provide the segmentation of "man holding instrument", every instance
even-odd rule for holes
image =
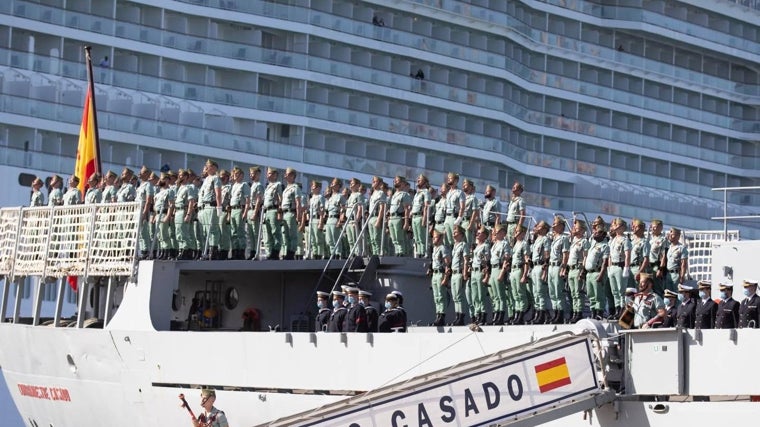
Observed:
[[[229,425],[224,412],[213,406],[216,399],[214,390],[205,388],[201,390],[201,405],[204,410],[205,411],[196,418],[184,399],[184,395],[180,395],[180,399],[184,402],[182,406],[186,408],[192,417],[192,422],[194,427],[229,427]]]

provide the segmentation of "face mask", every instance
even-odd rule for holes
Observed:
[[[744,288],[743,292],[745,296],[749,297],[753,294],[748,288]]]
[[[385,307],[386,309],[390,309],[392,306],[393,305],[389,302],[385,302]]]
[[[720,298],[723,300],[727,300],[728,298],[728,296],[726,292],[725,291],[721,291],[720,294]]]
[[[359,300],[359,304],[363,306],[365,306],[365,304],[366,304],[364,300]]]
[[[702,299],[706,299],[707,297],[707,295],[705,291],[699,291],[699,297]]]
[[[318,308],[324,308],[324,302],[321,300],[320,299],[317,303]]]
[[[340,302],[342,301],[337,300],[333,300],[333,304],[332,302],[334,308],[336,308],[340,307],[342,303]]]
[[[663,299],[663,301],[665,305],[665,306],[669,306],[671,302],[670,298],[667,298],[667,297]]]
[[[684,295],[679,293],[677,298],[679,302],[682,302],[684,299]]]
[[[356,301],[355,297],[351,296],[349,296],[348,299],[348,303],[350,304],[354,304]]]

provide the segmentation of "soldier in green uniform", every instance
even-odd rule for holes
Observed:
[[[521,195],[522,195],[524,189],[522,184],[518,182],[515,182],[512,187],[512,195],[507,210],[507,215],[505,220],[509,228],[507,233],[510,238],[509,244],[513,247],[515,243],[514,236],[514,229],[519,225],[523,225],[526,214],[526,209],[524,201]]]
[[[387,210],[387,197],[383,189],[384,182],[381,177],[376,176],[372,178],[372,193],[370,197],[369,210],[368,225],[371,250],[371,255],[383,255],[382,246],[383,245],[384,221],[385,213]]]
[[[225,260],[229,259],[230,254],[232,234],[231,227],[231,210],[230,205],[232,184],[230,181],[230,173],[223,169],[218,174],[221,184],[221,204],[222,208],[219,217],[219,225],[220,233],[218,259]]]
[[[197,201],[197,195],[191,183],[192,175],[192,171],[180,169],[178,172],[177,187],[177,192],[175,196],[175,212],[174,216],[175,232],[177,237],[178,249],[178,255],[177,259],[184,260],[194,259],[196,256],[197,246],[196,241],[192,227],[193,227],[194,212]]]
[[[260,175],[261,169],[257,166],[249,167],[250,189],[250,203],[247,210],[246,232],[250,250],[248,257],[250,259],[255,259],[260,249],[260,242],[262,218],[261,213],[263,202],[263,187],[260,181]]]
[[[664,295],[665,274],[667,270],[667,262],[666,255],[668,251],[669,243],[667,237],[662,233],[663,229],[663,224],[661,220],[653,219],[650,223],[649,250],[648,256],[652,271],[654,284],[653,291],[661,297]]]
[[[461,226],[465,229],[465,241],[470,246],[474,246],[474,232],[479,227],[480,211],[479,202],[475,194],[476,188],[472,180],[466,179],[464,180],[462,190],[465,195],[465,199],[463,219]]]
[[[330,187],[332,194],[326,203],[327,218],[325,224],[325,235],[326,245],[331,254],[339,259],[346,256],[342,251],[339,239],[341,232],[340,226],[344,222],[345,212],[346,200],[341,191],[343,183],[340,179],[336,177],[331,182]]]
[[[298,244],[298,218],[300,218],[302,206],[301,205],[301,191],[295,180],[297,172],[292,168],[286,168],[285,175],[286,187],[282,193],[282,197],[281,208],[283,217],[282,226],[282,242],[284,243],[286,253],[283,259],[290,260],[295,259],[295,255]]]
[[[454,238],[454,245],[451,252],[451,289],[455,312],[455,317],[451,325],[454,326],[460,326],[464,325],[465,310],[467,309],[467,303],[465,295],[466,285],[469,281],[470,267],[470,246],[465,240],[465,231],[461,225],[454,228],[453,236]]]
[[[529,275],[530,271],[529,263],[531,255],[531,250],[530,245],[525,238],[526,230],[525,226],[520,225],[514,228],[515,234],[513,238],[515,242],[512,248],[511,271],[509,275],[512,296],[514,300],[514,304],[515,314],[512,319],[512,323],[518,325],[524,323],[524,317],[528,312],[530,307],[529,294],[528,289],[530,285]],[[505,233],[510,228],[505,224],[500,224],[495,230],[504,229]],[[509,246],[509,241],[505,241],[506,245]]]
[[[461,190],[457,188],[459,180],[459,175],[455,173],[451,172],[447,176],[447,183],[446,206],[446,218],[444,223],[446,232],[445,243],[448,247],[453,247],[453,227],[461,225],[463,219],[466,196]]]
[[[72,205],[81,204],[82,200],[82,196],[80,190],[79,192],[78,186],[80,181],[78,177],[74,175],[72,175],[69,180],[69,188],[63,196],[62,200],[64,205]]]
[[[436,317],[430,326],[443,326],[445,323],[445,312],[447,304],[447,293],[445,288],[449,287],[450,283],[451,269],[451,253],[447,246],[443,244],[443,233],[437,231],[433,231],[432,241],[433,245],[432,259],[431,263],[430,272],[432,276],[431,284],[435,309],[436,313]]]
[[[146,166],[142,166],[139,173],[140,184],[136,191],[135,200],[141,203],[142,208],[141,224],[140,228],[139,243],[140,259],[147,259],[150,254],[148,253],[151,247],[152,240],[150,223],[154,194],[154,189],[149,180],[151,172]]]
[[[230,194],[230,219],[231,237],[232,259],[237,260],[241,260],[245,259],[246,240],[246,227],[250,202],[250,187],[244,180],[243,170],[236,166],[232,170],[232,178],[233,182]]]
[[[507,280],[508,274],[512,260],[512,251],[506,239],[507,228],[501,226],[496,228],[490,252],[490,265],[489,284],[492,301],[493,317],[491,324],[496,325],[504,325],[510,318],[510,310],[513,310],[514,304],[513,295]]]
[[[486,319],[484,298],[486,294],[485,288],[488,282],[490,266],[490,251],[489,232],[487,228],[481,226],[476,233],[475,239],[476,243],[471,262],[471,273],[469,283],[466,294],[471,319],[471,323],[484,324]]]
[[[346,220],[345,231],[350,255],[358,255],[362,253],[358,244],[359,232],[362,225],[364,214],[364,207],[362,203],[362,196],[360,192],[361,186],[361,181],[357,178],[352,178],[349,183],[350,194],[347,200],[346,207]]]
[[[103,203],[112,203],[117,201],[117,190],[115,185],[117,178],[117,174],[110,170],[105,174],[105,186],[103,190],[102,199]]]
[[[50,184],[50,188],[48,196],[48,206],[59,206],[63,205],[63,197],[62,184],[63,186],[62,178],[58,175],[54,174],[51,179]]]
[[[199,193],[199,203],[198,218],[202,227],[202,236],[205,254],[204,255],[205,259],[219,259],[220,231],[219,222],[223,212],[221,188],[222,188],[221,180],[217,174],[218,168],[218,163],[210,159],[206,163],[204,169],[206,176],[203,180]]]
[[[324,232],[324,225],[326,221],[326,201],[322,193],[322,183],[314,179],[311,184],[311,197],[309,200],[308,219],[309,223],[308,252],[311,259],[323,259],[328,252],[326,248]]]
[[[547,315],[550,308],[550,301],[548,291],[548,265],[550,256],[552,240],[548,235],[549,225],[544,221],[540,221],[534,229],[536,237],[532,245],[532,251],[531,258],[533,266],[531,273],[531,277],[533,293],[533,305],[537,311],[537,313],[533,320],[533,324],[540,324],[550,322],[551,318]]]
[[[216,400],[215,391],[212,389],[203,388],[201,392],[201,405],[204,409],[204,413],[199,415],[198,419],[193,419],[193,427],[229,427],[229,425],[225,413],[213,406]]]
[[[669,231],[668,238],[669,245],[666,257],[667,262],[666,266],[667,272],[665,275],[665,288],[673,291],[677,290],[678,285],[683,284],[686,279],[688,271],[688,248],[680,242],[681,230],[674,227]]]
[[[435,199],[434,214],[434,229],[442,233],[445,233],[446,205],[446,199],[448,192],[448,185],[445,183],[443,183],[440,188],[440,193],[439,197]]]
[[[421,173],[416,179],[417,190],[412,201],[412,205],[410,213],[412,218],[412,232],[414,243],[414,256],[420,258],[426,257],[427,252],[427,238],[428,234],[427,229],[429,215],[428,210],[430,206],[430,195],[428,178]]]
[[[627,229],[627,225],[622,218],[615,218],[611,224],[611,231],[614,236],[609,244],[610,250],[607,273],[614,302],[614,312],[613,307],[609,307],[610,311],[608,319],[613,320],[619,319],[625,306],[623,301],[624,297],[624,291],[627,287],[630,274],[630,263],[632,244],[624,234]]]
[[[484,196],[486,200],[483,206],[481,214],[481,221],[490,232],[497,225],[501,222],[501,204],[496,195],[496,188],[489,184],[486,188]]]
[[[554,314],[549,323],[558,324],[562,324],[565,320],[565,313],[569,313],[568,297],[565,286],[568,273],[568,262],[570,246],[570,239],[565,233],[565,218],[561,216],[555,216],[552,227],[553,234],[550,252],[548,272],[548,280],[549,294]]]
[[[42,180],[37,176],[32,183],[32,193],[30,202],[30,206],[33,207],[44,206],[44,196],[41,191],[41,189],[44,184]]]
[[[569,285],[572,309],[572,315],[568,323],[575,323],[583,318],[583,311],[584,303],[582,293],[582,289],[585,285],[580,277],[580,274],[583,267],[583,261],[589,247],[589,243],[585,236],[586,230],[586,224],[583,220],[575,219],[572,231],[572,236],[567,263],[569,271],[567,280]]]
[[[640,273],[650,273],[650,267],[648,255],[650,251],[649,242],[645,235],[645,223],[639,219],[633,218],[631,225],[632,233],[630,269],[630,274],[627,287],[637,287],[639,284],[639,278],[636,276]]]
[[[604,279],[606,275],[607,265],[607,260],[609,257],[609,247],[606,240],[606,230],[605,226],[600,224],[594,228],[593,237],[583,263],[585,275],[587,293],[588,295],[592,318],[599,319],[604,315],[604,311],[603,307],[605,295],[604,286]]]
[[[156,258],[162,260],[169,259],[175,248],[172,246],[172,242],[170,230],[175,208],[174,205],[176,196],[173,189],[168,186],[168,175],[162,174],[157,185],[158,189],[155,194],[153,207],[154,211],[153,220],[157,229],[155,238],[158,245],[158,253]]]
[[[102,199],[102,191],[100,187],[101,177],[99,173],[95,172],[89,177],[88,182],[88,188],[87,188],[84,200],[85,204],[96,204],[101,203]]]
[[[278,179],[278,170],[269,166],[267,170],[267,184],[263,197],[264,221],[263,223],[264,227],[265,247],[268,255],[268,259],[273,260],[279,259],[282,242],[281,241],[281,217],[280,206],[282,199],[282,184]]]
[[[389,211],[389,222],[388,226],[390,233],[390,237],[393,247],[395,256],[406,256],[406,230],[410,228],[411,222],[411,197],[404,189],[406,180],[402,177],[397,177],[395,184],[394,182],[395,191],[390,200]]]

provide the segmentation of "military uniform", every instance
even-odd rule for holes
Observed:
[[[414,255],[421,257],[427,254],[427,228],[428,222],[425,216],[430,206],[430,193],[428,188],[420,188],[415,195],[412,202],[411,212],[414,243]]]
[[[102,191],[97,187],[91,187],[87,189],[86,194],[84,199],[86,204],[97,204],[101,203],[102,199]]]
[[[432,273],[432,280],[431,284],[435,309],[437,316],[437,321],[439,316],[442,320],[445,313],[447,299],[447,294],[444,288],[449,285],[443,283],[447,273],[446,268],[451,259],[451,252],[445,244],[440,244],[433,247],[431,267]],[[442,325],[434,325],[436,326],[443,326]]]
[[[74,187],[75,188],[69,188],[67,192],[63,196],[62,201],[63,199],[63,205],[76,205],[82,203],[81,194],[78,188]]]
[[[376,308],[370,303],[369,298],[372,294],[368,291],[360,290],[359,293],[360,295],[359,304],[363,306],[365,310],[367,326],[367,332],[378,332],[378,328],[379,314]],[[363,296],[365,298],[360,298]]]
[[[232,220],[231,203],[231,198],[232,184],[227,177],[226,184],[220,177],[221,185],[221,205],[222,209],[218,211],[220,235],[218,248],[219,250],[219,258],[224,260],[228,259],[232,243],[232,233],[231,224]]]
[[[474,245],[474,232],[479,225],[476,219],[472,219],[479,217],[480,213],[479,201],[474,193],[465,195],[465,207],[463,216],[463,220],[461,225],[465,231],[465,240],[469,246]]]
[[[481,220],[483,224],[489,231],[493,230],[493,229],[497,222],[497,219],[501,210],[501,202],[496,198],[494,197],[490,199],[486,199],[481,212]]]
[[[202,227],[202,234],[201,238],[204,246],[202,250],[208,249],[212,258],[219,249],[221,238],[219,224],[219,216],[221,212],[222,206],[216,204],[222,200],[217,201],[215,192],[217,188],[221,192],[222,185],[218,175],[208,175],[204,180],[199,193],[199,203],[198,218]]]
[[[250,207],[250,188],[247,182],[241,181],[232,184],[230,195],[230,220],[231,242],[231,247],[233,255],[233,259],[243,259],[245,254],[246,244],[246,221],[249,205]]]
[[[649,240],[649,254],[648,252],[649,261],[652,271],[654,283],[654,292],[662,296],[665,288],[665,275],[667,275],[667,271],[663,272],[663,277],[658,277],[658,271],[664,267],[661,264],[661,258],[668,252],[669,242],[664,234],[658,235],[650,235]]]
[[[450,247],[453,247],[454,242],[453,237],[453,229],[455,225],[460,225],[461,223],[464,212],[460,212],[461,207],[465,203],[466,197],[463,191],[457,188],[449,188],[445,201],[446,209],[446,217],[444,222],[445,230],[445,244]]]
[[[114,202],[117,198],[117,191],[115,186],[113,185],[106,185],[103,190],[102,193],[102,202],[105,203],[110,203]]]
[[[177,249],[172,246],[170,230],[172,228],[170,207],[174,204],[175,197],[173,189],[169,188],[162,188],[155,194],[153,207],[156,226],[156,234],[155,239],[158,241],[159,259],[167,259],[171,250]]]
[[[677,305],[676,318],[676,327],[683,328],[694,328],[695,322],[695,317],[696,303],[694,299],[690,297],[688,298],[683,297]],[[689,292],[694,289],[689,286],[684,285],[679,287],[679,292],[685,291]]]
[[[174,223],[176,236],[181,259],[190,259],[194,257],[195,253],[198,249],[193,226],[194,212],[190,207],[196,203],[197,197],[193,183],[187,183],[179,186],[175,198],[175,208]]]
[[[680,282],[681,261],[688,259],[688,251],[687,247],[679,242],[679,243],[670,245],[667,252],[667,271],[665,274],[665,289],[675,290]]]
[[[485,320],[485,307],[484,298],[486,294],[486,286],[483,282],[484,276],[490,267],[490,245],[487,238],[482,243],[478,243],[473,252],[469,285],[466,294],[471,318],[477,318],[477,323],[483,323]]]
[[[547,235],[537,235],[537,236],[531,247],[532,251],[531,259],[533,263],[531,274],[533,300],[532,303],[535,309],[539,311],[539,317],[535,320],[538,322],[546,321],[546,313],[551,309],[551,302],[549,297],[547,280],[543,276],[545,269],[547,269],[549,261],[546,254],[551,252],[552,239]],[[546,276],[548,279],[548,270]]]
[[[346,307],[342,304],[343,300],[341,299],[337,300],[333,299],[333,309],[331,313],[327,330],[329,332],[342,332],[344,331],[346,316],[348,311]],[[340,292],[338,291],[333,291],[333,294]]]
[[[384,221],[379,217],[384,206],[387,202],[387,197],[385,193],[382,189],[375,189],[370,196],[369,213],[368,224],[371,249],[371,255],[381,255],[382,253],[384,226]],[[381,225],[377,226],[378,219]]]
[[[600,241],[592,240],[588,249],[584,267],[586,274],[586,290],[588,295],[590,307],[592,311],[592,317],[597,317],[602,315],[604,311],[603,303],[604,295],[604,278],[602,272],[609,256],[609,246],[605,240]]]
[[[63,192],[61,188],[54,188],[49,191],[48,204],[50,206],[59,206],[63,205]]]
[[[358,303],[358,299],[356,297],[356,293],[355,288],[347,290],[349,294],[348,298],[349,306],[345,318],[343,332],[367,332],[368,330],[366,310],[362,305]]]
[[[666,312],[662,324],[662,328],[674,327],[676,326],[677,316],[677,294],[667,288],[664,292],[664,304]]]
[[[329,298],[330,294],[326,292],[318,291],[317,294],[318,301],[317,299],[318,312],[316,316],[315,323],[315,332],[327,331],[331,315],[331,311],[329,307]]]
[[[584,303],[582,291],[586,284],[581,283],[580,276],[581,269],[583,268],[583,259],[590,245],[588,240],[584,237],[573,237],[572,243],[570,244],[568,260],[568,274],[567,279],[570,292],[571,303],[573,315],[572,319],[578,320],[582,317],[582,313],[584,308]]]
[[[400,332],[406,332],[407,317],[404,309],[399,306],[395,306],[389,301],[397,301],[398,297],[393,294],[389,294],[386,297],[385,310],[379,315],[378,324],[378,332],[385,333],[397,331]]]
[[[570,240],[568,236],[563,233],[554,236],[551,243],[550,252],[548,278],[548,289],[552,307],[555,313],[552,319],[555,323],[564,323],[564,314],[570,311],[566,286],[566,278],[562,276],[562,269],[568,267],[562,262],[566,253],[569,259],[570,244]]]
[[[405,230],[406,226],[410,225],[410,219],[409,214],[412,200],[410,195],[399,187],[391,198],[389,208],[389,227],[391,241],[393,245],[395,256],[406,256],[407,241],[407,235]]]
[[[720,286],[721,294],[721,300],[718,304],[718,309],[716,313],[715,326],[716,329],[732,329],[738,327],[739,323],[739,302],[732,298],[726,291],[732,289],[732,285],[727,285],[723,284]]]
[[[349,250],[351,255],[358,255],[362,253],[360,246],[357,243],[362,224],[363,210],[361,204],[361,194],[358,190],[352,192],[349,196],[346,203],[346,219],[345,232],[348,243]]]
[[[712,329],[715,325],[716,316],[718,309],[718,304],[716,303],[708,296],[707,298],[701,298],[696,302],[695,319],[695,329]]]
[[[632,245],[626,236],[622,235],[617,235],[611,241],[609,245],[609,264],[607,273],[614,302],[614,306],[616,310],[615,317],[619,317],[621,309],[625,306],[623,299],[623,291],[628,285],[628,277],[624,277],[626,273],[626,258],[630,256]],[[612,306],[609,310],[612,311]]]
[[[510,318],[510,314],[514,314],[515,306],[515,297],[513,294],[514,288],[510,286],[507,280],[508,274],[502,271],[510,265],[514,265],[512,260],[513,252],[505,238],[493,242],[490,251],[489,263],[490,265],[489,285],[492,303],[493,317],[492,324],[501,325]]]
[[[228,427],[229,425],[224,412],[220,410],[213,406],[208,413],[203,415],[207,421],[206,422],[208,427]]]
[[[745,294],[746,298],[741,301],[739,309],[739,328],[760,328],[760,296],[756,294],[757,282],[744,281]]]
[[[282,230],[282,241],[285,246],[286,254],[285,259],[293,259],[298,245],[298,214],[301,198],[301,190],[295,182],[286,186],[282,193],[282,201],[281,208],[283,213]]]
[[[439,232],[445,233],[446,206],[445,198],[439,197],[438,199],[433,201],[434,219],[434,229]]]
[[[525,204],[523,198],[520,196],[513,196],[510,200],[507,210],[506,222],[508,226],[507,236],[511,245],[514,246],[515,243],[514,238],[514,230],[520,219],[521,212],[525,211]]]
[[[339,224],[341,215],[344,213],[346,202],[345,198],[339,191],[333,193],[327,201],[326,205],[327,219],[325,225],[325,238],[328,251],[328,256],[331,254],[340,257],[344,257],[345,255],[340,244],[339,239],[341,233]]]
[[[649,242],[646,238],[633,235],[631,243],[630,268],[630,274],[626,286],[635,286],[637,279],[639,273],[651,273],[650,263],[647,261],[647,268],[642,272],[641,267],[645,260],[648,260],[648,256],[650,252]]]
[[[309,200],[309,238],[308,236],[310,258],[315,259],[322,259],[328,253],[325,245],[325,238],[322,224],[326,200],[321,193],[312,194]]]
[[[116,194],[117,202],[128,202],[135,201],[137,194],[136,190],[132,184],[128,182],[123,182]]]
[[[42,192],[40,190],[36,189],[37,190],[33,190],[30,201],[30,207],[33,207],[44,206],[44,196]]]
[[[451,290],[454,303],[455,319],[451,325],[457,326],[462,325],[464,321],[464,314],[467,308],[467,303],[465,295],[466,284],[464,279],[465,273],[468,268],[470,253],[469,245],[463,239],[455,243],[452,249],[451,256],[451,269],[452,273],[451,278]]]
[[[512,250],[511,271],[509,277],[511,295],[514,301],[514,307],[517,312],[514,318],[516,324],[520,324],[524,315],[532,305],[529,300],[528,287],[530,286],[529,275],[529,266],[528,262],[531,252],[530,244],[524,239],[516,240]],[[505,238],[504,243],[509,247],[509,243]],[[524,276],[526,280],[525,283],[521,283]]]
[[[250,184],[250,201],[247,213],[246,230],[250,247],[249,258],[254,259],[260,249],[260,240],[262,220],[262,215],[261,211],[263,202],[263,187],[260,181],[252,181]]]
[[[635,295],[632,307],[634,311],[634,322],[633,324],[635,328],[640,328],[646,324],[657,315],[657,308],[663,306],[663,301],[660,296],[653,292],[649,292],[645,293],[642,293]]]
[[[264,242],[269,259],[278,259],[282,244],[281,240],[280,221],[278,211],[282,197],[282,185],[280,181],[269,182],[264,192],[263,200],[264,220]]]

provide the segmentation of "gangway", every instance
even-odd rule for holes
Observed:
[[[527,344],[504,350],[398,383],[386,386],[314,409],[260,425],[264,426],[377,427],[414,425],[491,426],[532,426],[598,407],[615,399],[615,391],[605,388],[598,374],[605,371],[603,358],[596,357],[596,351],[600,348],[598,336],[591,332],[574,333],[562,332]]]

